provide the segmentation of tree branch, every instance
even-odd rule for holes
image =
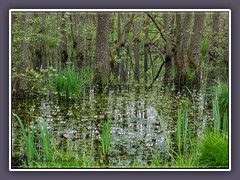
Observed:
[[[150,17],[150,18],[155,25],[156,27],[159,31],[161,35],[161,36],[164,40],[165,41],[166,41],[165,37],[164,37],[162,32],[160,28],[159,27],[156,22],[150,14],[146,12],[146,15],[147,13],[148,17]]]

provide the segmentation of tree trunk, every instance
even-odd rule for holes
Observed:
[[[183,28],[182,32],[184,33],[182,38],[183,38],[182,44],[182,48],[183,54],[182,52],[183,56],[182,63],[181,67],[182,65],[181,73],[184,78],[183,86],[184,85],[186,85],[187,77],[187,71],[189,58],[188,57],[188,50],[189,34],[190,26],[192,17],[192,13],[188,13],[184,14],[185,18],[184,16]]]
[[[87,34],[86,43],[86,64],[90,67],[92,67],[93,47],[93,15],[89,14],[86,15],[87,27],[87,31],[86,36]]]
[[[144,75],[145,85],[147,84],[148,80],[148,73],[147,75],[148,67],[148,60],[149,44],[149,29],[148,27],[149,23],[149,19],[147,16],[146,19],[147,17],[146,22],[145,26],[146,25],[145,33],[144,48]]]
[[[165,88],[169,83],[170,75],[171,75],[172,65],[172,55],[173,57],[172,49],[170,33],[169,26],[170,17],[169,13],[164,13],[164,28],[166,40],[166,53],[165,62],[166,60],[165,66],[165,70],[163,84]]]
[[[20,73],[24,73],[27,67],[28,68],[32,68],[32,59],[30,47],[30,43],[31,39],[28,38],[30,31],[31,23],[33,16],[33,14],[31,13],[25,13],[27,14],[23,15],[23,24],[22,28],[24,32],[24,36],[22,42],[22,64],[20,68]],[[17,98],[22,98],[25,96],[26,96],[27,83],[27,79],[21,78],[19,78],[19,82],[17,88]]]
[[[139,72],[139,68],[140,52],[140,30],[141,24],[140,20],[137,20],[134,24],[133,35],[134,39],[133,40],[134,43],[133,48],[135,60],[135,80],[139,85],[140,81]]]
[[[126,60],[126,56],[125,54],[127,53],[122,53],[122,57],[123,56],[121,61],[120,68],[120,75],[121,85],[124,86],[125,86],[126,82],[126,75],[125,66]],[[125,49],[126,33],[126,14],[124,14],[126,13],[122,14],[123,18],[123,31],[121,37],[121,51],[125,51],[123,52],[127,51]]]
[[[195,75],[193,79],[191,84],[194,85],[195,85],[196,89],[199,89],[200,85],[200,75],[199,58],[201,44],[202,34],[204,22],[204,14],[202,13],[197,12],[194,16],[193,37],[192,35],[190,46],[190,67],[195,73]]]
[[[108,39],[108,35],[110,18],[110,14],[108,13],[100,13],[97,15],[98,21],[98,23],[96,37],[96,46],[95,61],[96,67],[94,76],[94,80],[95,84],[99,86],[100,90],[105,85],[109,85],[109,56],[108,51],[109,53]]]
[[[60,50],[61,60],[62,68],[64,68],[66,63],[68,59],[67,44],[66,28],[66,21],[65,14],[64,12],[60,14],[61,20],[60,18],[61,22],[61,41]]]
[[[76,62],[78,69],[82,68],[84,65],[84,60],[85,58],[83,49],[84,49],[83,33],[84,19],[83,14],[75,13],[71,15],[71,19],[73,27],[73,36],[72,34],[73,40],[73,49],[74,49],[76,54],[74,58]]]
[[[181,62],[183,58],[182,49],[182,23],[181,18],[182,20],[181,13],[177,13],[176,16],[176,21],[177,25],[176,30],[176,49],[175,60],[175,64],[177,68],[177,72],[175,78],[175,82],[176,90],[178,91],[182,91],[185,79],[185,78],[182,73],[182,62]]]
[[[218,56],[217,51],[218,45],[217,41],[219,37],[219,25],[220,13],[218,12],[214,12],[214,14],[212,16],[212,35],[209,49],[208,53],[209,57],[209,64],[210,66],[208,74],[208,84],[213,85],[214,81],[212,80],[216,79],[216,73],[217,73],[215,68],[214,67],[216,64],[216,60],[217,62]]]

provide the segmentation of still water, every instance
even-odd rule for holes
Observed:
[[[164,92],[157,89],[146,93],[133,89],[128,92],[118,92],[110,91],[106,94],[98,94],[92,89],[84,92],[82,97],[75,99],[71,99],[67,101],[63,98],[52,98],[48,97],[24,101],[12,101],[12,112],[18,115],[21,119],[26,127],[35,126],[37,117],[41,117],[47,122],[50,138],[56,139],[57,147],[61,149],[65,149],[70,146],[76,153],[76,158],[80,156],[85,156],[90,150],[92,153],[92,161],[101,161],[101,144],[102,122],[108,118],[111,120],[111,131],[110,129],[111,139],[110,150],[108,159],[111,164],[118,164],[120,160],[122,164],[132,163],[130,161],[145,162],[150,162],[156,152],[162,155],[164,161],[168,161],[168,157],[167,153],[169,146],[162,130],[166,130],[171,139],[174,147],[174,135],[176,130],[178,109],[181,105],[188,103],[188,116],[190,125],[196,134],[199,135],[204,127],[205,121],[212,118],[203,116],[208,113],[204,112],[204,100],[200,94],[187,97],[173,92]],[[19,125],[16,119],[12,117],[12,158],[17,159],[22,158],[24,154],[24,142]],[[160,122],[159,117],[162,117]]]

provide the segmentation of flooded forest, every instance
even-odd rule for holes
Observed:
[[[229,163],[229,17],[229,11],[165,12],[110,12],[26,11],[12,11],[10,16],[11,20],[11,67],[10,71],[11,75],[11,130],[10,134],[11,144],[11,165],[12,169],[53,168],[87,169],[94,168],[102,168],[123,169],[127,168],[156,169],[183,168],[200,169],[229,169]]]

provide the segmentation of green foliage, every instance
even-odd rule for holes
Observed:
[[[16,68],[12,68],[12,77],[13,81],[12,88],[12,93],[15,94],[17,93],[17,81],[21,79],[26,85],[24,90],[27,95],[27,97],[34,97],[34,96],[47,93],[49,86],[48,77],[51,76],[52,76],[52,74],[56,72],[56,69],[55,69],[50,66],[51,67],[49,67],[45,69],[41,69],[40,71],[36,71],[32,68],[27,68],[21,73],[17,72]]]
[[[221,124],[221,120],[220,116],[219,105],[217,97],[216,100],[213,101],[213,109],[214,125],[214,135],[218,134],[219,133],[220,133]]]
[[[219,83],[218,88],[217,86],[216,92],[218,100],[219,106],[220,109],[219,109],[221,117],[221,119],[226,112],[227,114],[228,108],[228,85],[225,83]]]
[[[182,151],[185,152],[186,152],[187,148],[187,142],[188,126],[188,106],[186,103],[185,106],[184,111],[181,107],[178,109],[178,113],[177,128],[177,142],[178,142],[177,144],[180,155]]]
[[[227,84],[221,83],[220,82],[218,86],[213,88],[216,95],[214,100],[213,101],[213,108],[214,126],[214,131],[215,133],[219,133],[222,127],[222,130],[225,132],[229,131],[228,130],[228,88]]]
[[[23,136],[25,144],[25,153],[27,160],[28,165],[32,165],[33,160],[35,159],[39,160],[40,159],[40,155],[38,153],[34,144],[34,133],[33,129],[28,129],[28,131],[26,131],[23,124],[21,120],[16,114],[12,113],[14,117],[16,117],[18,121],[21,128],[21,132]]]
[[[46,122],[41,118],[39,118],[37,122],[38,124],[38,126],[40,130],[40,134],[36,133],[38,139],[41,145],[43,153],[44,158],[48,161],[50,161],[52,157],[52,152],[51,148],[49,135]]]
[[[200,146],[199,149],[200,153],[199,162],[200,165],[205,167],[220,168],[224,168],[228,167],[228,139],[227,135],[223,134],[218,134],[214,135],[213,133],[207,133],[200,142]]]
[[[102,152],[104,156],[108,155],[110,146],[110,142],[111,138],[110,135],[111,123],[109,118],[108,120],[103,122],[102,137]]]
[[[84,86],[87,87],[92,87],[93,85],[94,72],[92,68],[88,66],[88,67],[83,68],[81,73],[84,81]]]
[[[208,44],[208,39],[206,38],[202,40],[201,45],[200,56],[200,60],[204,61],[208,60],[208,46],[209,42]]]
[[[191,153],[188,154],[188,156],[179,154],[176,153],[174,157],[174,163],[171,165],[169,165],[173,168],[195,168],[199,167],[198,164],[197,156],[196,154],[191,152]]]
[[[188,68],[187,73],[188,81],[190,81],[190,82],[196,77],[196,73],[195,70],[191,69],[193,68]]]
[[[40,134],[39,135],[37,131],[34,131],[34,128],[28,128],[28,130],[26,131],[23,125],[21,120],[17,115],[13,113],[13,117],[14,115],[17,119],[20,125],[22,134],[25,142],[25,154],[27,158],[28,165],[31,166],[32,166],[35,161],[39,161],[42,157],[43,160],[51,161],[52,157],[52,150],[49,135],[46,122],[41,118],[40,117],[37,121],[39,130],[40,130]],[[34,143],[37,139],[40,144],[40,147],[37,147]],[[39,148],[43,149],[42,150],[42,155],[36,150]],[[35,137],[34,135],[36,135],[36,139]]]
[[[53,75],[51,79],[51,82],[55,89],[59,94],[62,94],[68,97],[71,96],[75,96],[80,94],[81,91],[82,93],[83,84],[83,80],[80,74],[76,72],[72,69],[71,68],[67,68],[58,74]]]

